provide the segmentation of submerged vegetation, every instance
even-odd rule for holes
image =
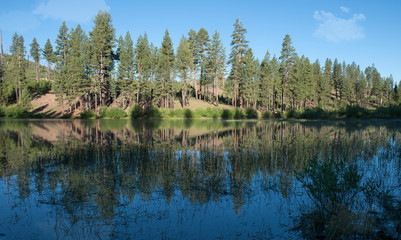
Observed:
[[[401,222],[399,217],[401,212],[401,200],[396,197],[399,193],[397,189],[392,189],[388,186],[384,186],[382,176],[372,174],[368,177],[364,177],[359,168],[357,162],[348,162],[343,159],[335,160],[330,158],[325,161],[315,158],[308,163],[301,173],[297,173],[297,178],[305,190],[310,200],[309,204],[302,205],[300,210],[301,214],[294,219],[295,226],[291,229],[300,233],[304,239],[399,239],[401,236]]]

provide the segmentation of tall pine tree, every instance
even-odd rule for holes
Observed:
[[[210,45],[210,41],[208,32],[203,28],[201,28],[198,32],[196,36],[196,55],[198,59],[199,69],[200,70],[199,77],[200,94],[199,98],[200,100],[203,93],[204,99],[205,99],[207,93],[205,90],[205,85],[208,84],[207,77],[207,73],[206,66],[207,64],[206,55]],[[203,89],[202,91],[202,87],[203,85]]]
[[[125,108],[127,100],[129,101],[129,105],[133,104],[132,103],[133,93],[134,69],[134,49],[132,40],[129,32],[127,32],[125,38],[120,35],[119,42],[119,46],[117,52],[119,56],[119,63],[118,68],[117,75],[119,86],[122,92],[123,102],[123,108]]]
[[[49,38],[47,40],[42,53],[47,62],[47,72],[46,79],[49,80],[50,80],[50,71],[51,69],[50,64],[54,62],[54,54],[52,45]]]
[[[69,39],[68,28],[65,21],[64,21],[59,29],[59,33],[56,40],[56,45],[55,58],[56,66],[55,71],[56,69],[56,75],[54,85],[54,90],[58,101],[61,102],[62,111],[64,114],[64,102],[67,97],[68,92],[67,83],[68,79],[67,78],[67,56],[69,45]]]
[[[151,102],[150,95],[151,94],[149,84],[150,64],[150,51],[148,39],[146,32],[143,36],[139,36],[136,45],[135,52],[134,67],[137,74],[137,95],[136,102],[139,103],[140,99],[140,95],[142,95],[142,101],[145,106],[145,109],[149,107]]]
[[[41,50],[39,45],[35,37],[30,45],[31,49],[30,48],[30,53],[33,58],[35,62],[35,63],[36,81],[39,82],[39,73],[40,57],[41,53],[40,55]]]
[[[218,105],[218,89],[220,84],[220,80],[224,77],[225,65],[225,50],[222,44],[219,33],[216,31],[214,32],[207,56],[208,62],[208,67],[209,77],[213,83],[213,93],[215,101],[215,104]]]
[[[88,73],[88,70],[90,66],[89,57],[89,41],[87,36],[79,24],[75,29],[71,29],[68,47],[68,57],[66,61],[66,67],[67,79],[66,86],[68,90],[67,93],[67,98],[71,104],[78,96],[80,104],[82,110],[83,104],[82,98],[89,93],[90,87],[90,81]]]
[[[10,47],[10,52],[12,56],[12,60],[11,64],[12,66],[11,70],[13,79],[15,92],[16,102],[20,104],[27,104],[26,92],[23,93],[23,89],[25,85],[26,75],[26,67],[25,52],[24,39],[22,35],[15,33],[12,39],[12,44]]]
[[[244,79],[243,74],[243,68],[244,68],[242,59],[246,53],[248,46],[248,42],[245,37],[245,35],[247,32],[239,18],[238,18],[234,24],[234,30],[231,36],[232,37],[231,46],[231,52],[229,56],[229,60],[228,63],[231,64],[231,71],[230,75],[231,83],[233,91],[234,105],[237,106],[237,100],[239,100],[239,107],[243,107],[243,83]]]
[[[159,97],[160,101],[160,107],[164,107],[166,108],[173,107],[173,77],[174,61],[175,59],[173,45],[171,38],[170,38],[168,30],[166,30],[163,39],[162,45],[160,49],[160,54],[159,54],[157,70],[159,83],[159,86],[156,86],[156,93]]]
[[[297,55],[295,51],[295,49],[292,45],[291,37],[287,34],[284,38],[282,45],[281,55],[279,58],[280,62],[281,61],[280,65],[281,81],[281,108],[282,112],[284,111],[286,104],[285,98],[286,94],[286,88],[288,88],[288,84],[292,81],[293,75],[293,71],[295,71],[295,64],[297,60]]]
[[[108,103],[110,99],[110,85],[109,78],[114,67],[113,63],[114,57],[113,49],[115,46],[115,30],[112,24],[111,16],[108,12],[104,11],[99,11],[94,20],[95,25],[93,29],[90,33],[90,40],[92,55],[92,61],[96,78],[95,80],[94,89],[95,93],[99,95],[100,105],[104,105]],[[97,100],[97,97],[94,99]]]
[[[192,63],[192,55],[189,42],[183,35],[180,41],[180,43],[177,49],[176,60],[176,66],[178,70],[180,78],[181,78],[181,92],[182,97],[181,101],[182,103],[182,107],[186,106],[188,102],[187,97],[187,91],[188,93],[187,86],[187,80],[188,76]]]

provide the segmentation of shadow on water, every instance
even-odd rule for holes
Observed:
[[[0,233],[10,238],[25,238],[34,233],[40,238],[52,239],[63,238],[142,238],[146,239],[163,238],[186,239],[191,237],[237,239],[294,238],[316,239],[400,237],[400,190],[401,134],[398,123],[390,121],[385,124],[372,121],[353,123],[337,121],[231,121],[190,119],[184,120],[50,120],[0,121],[0,159],[0,203],[3,207],[0,219]]]

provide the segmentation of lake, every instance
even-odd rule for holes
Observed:
[[[274,121],[170,120],[13,120],[2,119],[0,123],[0,239],[301,239],[319,239],[327,238],[360,239],[401,238],[401,121]]]

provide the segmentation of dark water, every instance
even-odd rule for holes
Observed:
[[[361,239],[399,238],[401,231],[401,121],[369,121],[349,122],[327,121],[300,122],[262,121],[176,120],[148,121],[114,120],[0,120],[0,239],[272,239],[320,239],[324,238]]]

